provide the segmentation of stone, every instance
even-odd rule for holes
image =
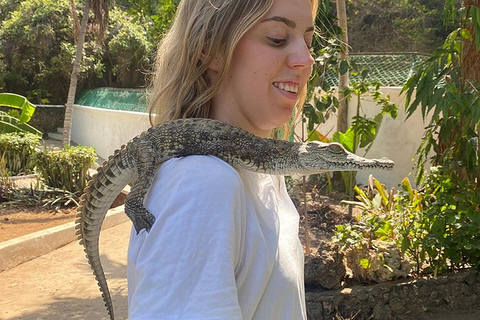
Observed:
[[[338,245],[325,241],[321,241],[317,253],[314,255],[308,255],[305,259],[305,282],[306,286],[320,286],[325,289],[337,289],[341,287],[346,275],[346,269],[343,261],[344,257],[340,251]]]
[[[405,259],[400,251],[394,243],[392,243],[383,241],[373,240],[371,249],[348,248],[345,252],[347,266],[352,270],[353,276],[362,283],[378,283],[408,277],[412,267],[411,263]],[[367,268],[363,267],[361,261],[369,261],[369,264]]]

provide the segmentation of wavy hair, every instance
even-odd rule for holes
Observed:
[[[149,107],[150,119],[152,125],[175,119],[198,117],[209,118],[212,98],[216,93],[229,67],[234,50],[240,39],[272,6],[275,0],[182,0],[177,10],[174,21],[170,29],[158,46]],[[212,82],[207,75],[209,66],[217,56],[225,57],[224,64],[218,74]],[[316,13],[318,0],[310,0],[312,4],[312,13]],[[302,108],[304,98],[297,103],[297,108]],[[307,94],[305,89],[303,97]]]

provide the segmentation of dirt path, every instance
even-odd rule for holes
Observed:
[[[76,241],[66,246],[9,270],[0,273],[0,319],[11,320],[45,320],[74,319],[109,319],[95,281],[83,253],[83,249]],[[130,223],[124,223],[102,232],[100,242],[100,253],[113,300],[116,319],[120,320],[127,319],[126,255],[131,225]]]

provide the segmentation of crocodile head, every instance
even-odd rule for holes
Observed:
[[[393,161],[386,158],[376,159],[369,159],[358,156],[348,151],[339,143],[326,143],[315,141],[302,144],[298,156],[299,163],[304,169],[306,173],[311,173],[327,171],[353,171],[369,169],[392,169],[394,165]]]

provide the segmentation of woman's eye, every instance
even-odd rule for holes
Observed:
[[[313,52],[314,50],[313,45],[310,43],[306,43],[307,47],[310,52]]]
[[[313,51],[313,39],[306,38],[305,41],[307,48],[311,51]]]
[[[287,40],[283,38],[276,38],[268,37],[268,40],[271,45],[277,47],[283,46],[286,42]]]

